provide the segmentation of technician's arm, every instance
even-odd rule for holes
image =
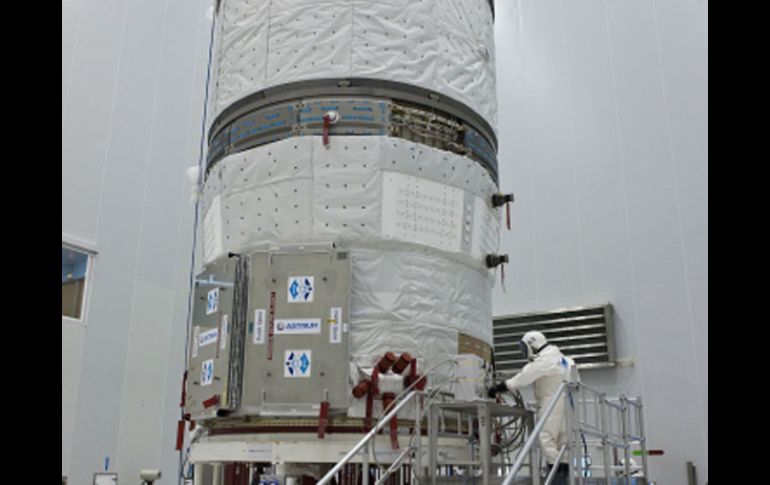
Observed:
[[[525,365],[521,372],[505,382],[506,385],[510,391],[528,386],[545,374],[541,363],[536,360]]]

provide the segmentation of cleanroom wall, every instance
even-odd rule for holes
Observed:
[[[70,484],[90,484],[96,471],[118,472],[120,483],[138,483],[140,468],[159,468],[164,472],[159,484],[177,484],[178,453],[174,448],[183,363],[194,212],[185,169],[198,161],[211,21],[205,17],[210,0],[63,0],[62,9],[62,240],[82,243],[96,251],[89,270],[88,297],[83,322],[62,318],[62,472]]]
[[[618,357],[633,360],[633,366],[582,372],[583,380],[612,394],[644,395],[650,448],[664,449],[666,455],[649,459],[653,476],[659,483],[686,483],[685,462],[694,461],[700,485],[708,479],[708,277],[707,34],[708,2],[701,0],[630,1],[620,0],[498,0],[496,21],[501,185],[516,192],[511,231],[502,230],[501,251],[511,256],[505,292],[497,286],[492,306],[496,315],[612,302],[615,308]]]

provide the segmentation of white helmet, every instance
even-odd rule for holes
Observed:
[[[525,358],[532,360],[538,352],[548,345],[547,339],[545,337],[541,332],[535,331],[526,332],[519,343],[519,346]]]

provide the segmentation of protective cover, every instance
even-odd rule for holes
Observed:
[[[356,77],[397,81],[436,91],[468,106],[496,127],[497,113],[496,99],[493,18],[488,0],[222,0],[217,16],[214,73],[211,96],[210,121],[234,102],[252,93],[286,83],[305,80]]]
[[[408,141],[384,137],[337,136],[325,147],[320,137],[296,137],[225,157],[209,172],[202,198],[204,260],[211,260],[228,251],[241,253],[278,246],[323,243],[350,249],[352,272],[350,331],[350,353],[354,367],[371,368],[386,351],[409,352],[430,365],[458,353],[459,332],[492,344],[491,292],[495,274],[485,267],[484,255],[498,252],[500,210],[490,207],[491,196],[498,191],[495,183],[479,164],[467,158]],[[438,370],[438,376],[450,376],[451,365]]]

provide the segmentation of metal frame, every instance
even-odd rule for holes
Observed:
[[[534,448],[537,435],[554,408],[557,401],[566,393],[569,403],[566,407],[565,417],[568,439],[566,443],[559,452],[558,463],[565,452],[568,456],[569,476],[569,485],[587,485],[584,464],[584,447],[589,446],[585,436],[590,436],[599,439],[598,443],[592,441],[592,446],[601,448],[603,456],[603,472],[607,485],[612,482],[612,470],[622,470],[626,485],[631,485],[633,478],[648,480],[648,470],[646,440],[644,428],[642,397],[630,398],[622,395],[615,400],[607,398],[605,393],[578,383],[576,370],[574,367],[546,407],[509,473],[503,481],[503,485],[511,485],[529,452]],[[631,448],[633,444],[639,446],[642,457],[642,466],[630,467]],[[611,464],[610,449],[622,449],[624,456],[624,463],[621,467]],[[554,478],[557,466],[553,467],[546,480],[545,485],[549,485]],[[619,429],[613,430],[611,416],[611,412],[615,412]],[[593,422],[589,418],[588,404],[593,404]],[[643,477],[631,477],[631,471],[642,471]],[[586,399],[586,393],[590,394],[593,399]]]
[[[209,145],[221,129],[249,112],[272,105],[307,97],[338,97],[342,96],[386,98],[427,107],[454,116],[467,123],[483,135],[497,152],[498,142],[495,131],[489,123],[475,111],[463,103],[434,91],[410,84],[385,80],[353,77],[341,79],[321,79],[292,82],[270,87],[244,97],[224,109],[211,124],[208,133]]]
[[[76,251],[84,254],[87,259],[86,264],[86,268],[84,276],[84,284],[81,308],[81,313],[80,318],[74,318],[66,315],[62,315],[62,319],[69,322],[80,324],[87,326],[87,321],[86,317],[90,306],[90,288],[92,284],[93,274],[93,266],[95,263],[95,259],[98,253],[94,246],[86,246],[73,242],[72,238],[63,235],[62,240],[62,246],[72,251]]]
[[[530,437],[536,437],[539,429],[534,422],[534,412],[525,409],[484,400],[465,402],[434,403],[429,407],[428,432],[429,469],[427,477],[430,485],[437,485],[439,480],[436,471],[443,463],[439,463],[438,458],[439,448],[438,439],[443,430],[444,412],[457,413],[458,423],[464,419],[468,419],[468,435],[462,435],[462,427],[458,426],[457,436],[464,436],[471,444],[476,440],[474,433],[476,428],[474,424],[478,426],[478,458],[462,464],[471,469],[477,467],[481,469],[480,485],[490,485],[491,470],[494,465],[491,439],[494,419],[502,417],[523,417]],[[526,445],[519,453],[517,461],[523,462],[529,456],[529,463],[538,463],[538,449]],[[532,485],[539,485],[539,472],[531,473]]]
[[[499,182],[496,141],[493,132],[483,131],[476,125],[467,122],[471,112],[449,113],[428,105],[425,100],[402,102],[397,98],[411,96],[391,90],[380,97],[349,91],[330,94],[330,88],[307,91],[302,89],[270,96],[267,100],[257,100],[231,112],[224,110],[210,130],[205,172],[206,179],[217,162],[228,156],[285,139],[310,135],[347,136],[386,136],[399,138],[470,158],[484,167],[495,182]],[[325,132],[324,118],[326,111],[337,111],[340,119]],[[433,97],[427,95],[426,100],[432,101]]]
[[[331,481],[334,476],[362,450],[363,466],[362,481],[363,485],[368,485],[369,477],[369,467],[370,449],[369,445],[372,440],[383,427],[391,421],[406,404],[417,397],[424,394],[420,391],[411,391],[408,395],[399,402],[383,417],[378,422],[344,457],[317,482],[317,485],[325,485]],[[420,440],[418,440],[417,453],[419,457]],[[404,452],[396,461],[400,460],[403,461]],[[415,420],[419,420],[420,415],[418,412]],[[407,451],[412,449],[408,446]]]
[[[588,442],[581,442],[587,436],[597,438],[599,442],[592,442],[591,446],[600,448],[603,455],[603,474],[608,484],[612,479],[612,471],[621,469],[625,485],[631,485],[633,479],[649,480],[648,470],[646,440],[644,429],[642,397],[630,398],[622,395],[616,399],[607,398],[606,394],[572,380],[567,385],[567,391],[573,404],[567,407],[568,444],[570,470],[569,485],[585,485],[587,481],[585,476],[587,471],[584,467],[584,447],[588,447]],[[631,449],[634,444],[640,448],[642,459],[642,466],[630,467]],[[610,449],[623,451],[624,462],[621,467],[614,464],[615,454],[610,459]],[[588,404],[593,404],[593,423],[589,418]],[[633,471],[642,471],[642,477],[631,477]],[[612,429],[614,420],[619,429]],[[590,395],[590,399],[586,399],[586,394]]]

